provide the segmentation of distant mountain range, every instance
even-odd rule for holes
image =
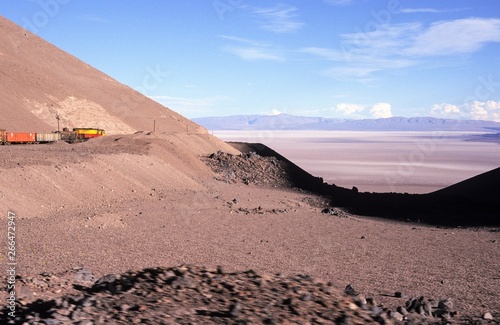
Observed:
[[[485,132],[500,131],[500,123],[491,121],[445,119],[429,117],[414,117],[410,118],[400,117],[396,117],[376,119],[368,119],[354,120],[333,118],[315,117],[308,117],[285,114],[278,115],[243,115],[220,117],[213,117],[195,118],[191,120],[210,130],[335,130],[358,131],[474,131]]]

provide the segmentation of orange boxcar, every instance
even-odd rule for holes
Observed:
[[[36,141],[36,133],[18,132],[7,132],[6,135],[6,142],[13,143],[35,143]]]

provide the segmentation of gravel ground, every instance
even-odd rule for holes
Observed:
[[[150,268],[138,271],[132,271],[119,275],[109,274],[96,280],[89,269],[80,269],[64,274],[60,277],[47,273],[35,278],[20,278],[20,282],[30,287],[59,289],[72,285],[75,293],[57,296],[51,299],[37,300],[31,303],[22,300],[14,307],[18,310],[13,313],[7,308],[1,321],[5,324],[101,324],[105,323],[128,324],[324,324],[427,324],[466,323],[473,320],[469,318],[457,318],[452,299],[445,299],[438,302],[423,297],[409,298],[399,291],[394,294],[401,304],[394,310],[390,310],[377,303],[375,297],[363,297],[350,284],[342,291],[334,287],[331,282],[326,283],[302,274],[294,276],[274,275],[261,275],[251,269],[245,272],[228,273],[220,266],[215,270],[185,265],[172,268]]]
[[[9,147],[9,151],[22,150],[32,161],[22,167],[16,166],[15,153],[4,165],[1,176],[11,182],[10,192],[22,197],[27,184],[36,190],[33,195],[58,186],[66,189],[68,197],[34,197],[32,202],[42,202],[47,207],[30,214],[18,213],[16,228],[18,263],[16,267],[16,311],[25,321],[55,324],[54,316],[64,323],[128,323],[147,318],[152,323],[211,323],[262,323],[267,319],[276,323],[341,322],[346,316],[354,324],[360,320],[378,322],[382,317],[396,321],[405,314],[401,306],[426,317],[407,315],[406,323],[441,322],[443,314],[452,323],[494,323],[499,320],[500,240],[498,228],[446,228],[390,221],[353,215],[332,207],[324,213],[329,201],[310,193],[286,187],[276,176],[281,174],[280,162],[251,155],[202,153],[211,140],[205,137],[203,146],[186,148],[187,135],[158,136],[139,134],[132,136],[121,136],[76,146],[44,147]],[[219,159],[224,162],[234,161],[238,168],[229,182],[224,176],[230,168],[215,174],[206,163],[206,159]],[[100,284],[125,278],[138,286],[139,290],[125,286],[118,292],[111,292]],[[85,188],[92,188],[102,176],[106,181],[95,196],[72,201]],[[176,279],[163,276],[172,272],[183,282],[179,269],[186,269],[189,287],[172,285]],[[29,177],[34,177],[51,167],[55,176],[48,181],[33,182]],[[299,299],[304,291],[325,304]],[[454,303],[448,313],[440,313],[446,301]],[[253,282],[269,278],[268,286],[260,287]],[[344,294],[347,285],[358,295],[354,297]],[[224,281],[234,285],[234,292],[222,285]],[[7,300],[7,289],[0,292],[2,302]],[[208,298],[202,295],[214,290],[221,291]],[[209,277],[219,277],[217,281],[207,283]],[[68,179],[78,179],[76,188]],[[106,278],[96,281],[110,273],[115,279]],[[8,278],[4,277],[3,288],[7,288]],[[3,240],[1,250],[8,250]],[[283,288],[283,283],[289,283],[290,288]]]

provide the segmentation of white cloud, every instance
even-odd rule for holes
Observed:
[[[432,24],[428,29],[418,34],[412,46],[403,50],[408,54],[420,56],[427,56],[448,55],[460,53],[472,53],[477,51],[487,43],[492,42],[500,42],[500,19],[471,18],[448,21],[443,21]]]
[[[341,35],[342,41],[338,48],[334,49],[311,47],[301,49],[302,52],[318,56],[339,64],[326,70],[325,74],[341,80],[348,79],[355,79],[360,81],[364,81],[372,79],[372,75],[379,71],[405,68],[410,67],[419,62],[414,58],[402,56],[401,51],[403,48],[411,46],[412,42],[408,35],[414,35],[421,29],[421,25],[417,23],[411,23],[409,24],[385,25],[380,25],[378,29],[368,32],[347,33]]]
[[[323,0],[324,2],[328,4],[341,6],[344,5],[348,5],[352,3],[354,1],[352,0]]]
[[[440,104],[435,104],[431,110],[431,115],[447,118],[467,119],[478,120],[488,120],[500,122],[500,101],[495,101],[491,100],[486,102],[478,101],[474,101],[460,105],[456,105],[444,103]]]
[[[282,114],[283,114],[285,113],[277,109],[272,109],[271,111],[264,114],[265,115],[269,115],[274,116]]]
[[[391,104],[387,103],[376,103],[371,106],[364,105],[360,104],[348,103],[340,103],[329,110],[334,114],[335,117],[339,117],[351,119],[357,119],[380,118],[388,118],[393,116]]]
[[[281,61],[285,59],[280,50],[276,47],[271,44],[254,40],[252,40],[233,36],[223,35],[218,36],[220,37],[233,42],[233,45],[228,45],[223,47],[222,50],[226,52],[234,55],[238,57],[243,60],[251,61],[256,60],[268,60]]]
[[[451,56],[461,54],[470,54],[480,50],[485,44],[493,42],[500,42],[500,19],[479,18],[462,19],[436,22],[427,27],[420,23],[382,24],[372,21],[366,24],[364,30],[358,28],[358,32],[341,34],[341,42],[337,48],[331,48],[309,47],[301,49],[301,52],[318,56],[333,62],[335,66],[328,69],[326,74],[343,79],[349,77],[363,81],[380,71],[401,69],[428,63],[431,58],[442,56]]]
[[[268,46],[269,44],[267,43],[249,39],[235,36],[229,35],[217,35],[221,38],[232,41],[253,46]]]
[[[335,78],[340,80],[345,79],[355,78],[359,81],[367,81],[373,78],[368,78],[373,72],[381,70],[381,68],[377,68],[365,67],[360,66],[358,67],[343,67],[333,68],[326,70],[324,74]]]
[[[447,115],[449,116],[454,115],[458,115],[460,114],[460,110],[458,106],[451,104],[444,103],[440,104],[434,104],[432,110],[431,109],[431,114],[436,115]]]
[[[444,13],[455,12],[465,10],[469,8],[461,8],[445,9],[425,8],[402,8],[397,12],[406,14],[421,13]]]
[[[376,103],[378,104],[374,104],[370,110],[370,112],[373,118],[388,118],[393,116],[391,110],[391,105],[388,103]]]
[[[224,49],[226,52],[237,56],[241,59],[250,61],[257,60],[269,60],[280,61],[285,59],[273,50],[265,48],[251,47],[226,46]]]
[[[270,31],[276,33],[286,33],[293,32],[302,28],[305,24],[297,20],[298,12],[297,8],[295,7],[282,4],[279,4],[271,8],[253,8],[253,12],[258,18],[260,22],[262,29]]]
[[[340,61],[344,59],[345,58],[343,54],[339,51],[325,48],[315,47],[306,47],[308,48],[303,48],[299,50],[301,52],[315,55],[323,58],[329,60],[336,61]]]
[[[356,104],[348,103],[338,103],[333,109],[334,112],[344,115],[348,116],[357,115],[365,110],[365,106]]]
[[[432,8],[402,8],[398,11],[401,13],[437,13],[441,12],[440,10]]]

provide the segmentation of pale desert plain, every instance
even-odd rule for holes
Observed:
[[[355,186],[361,191],[376,192],[393,192],[426,193],[438,190],[498,167],[500,160],[500,143],[484,141],[481,137],[485,132],[435,131],[314,131],[252,130],[238,131],[214,130],[213,134],[226,141],[239,141],[264,144],[271,147],[291,161],[312,174],[323,178],[325,182],[348,188]]]

